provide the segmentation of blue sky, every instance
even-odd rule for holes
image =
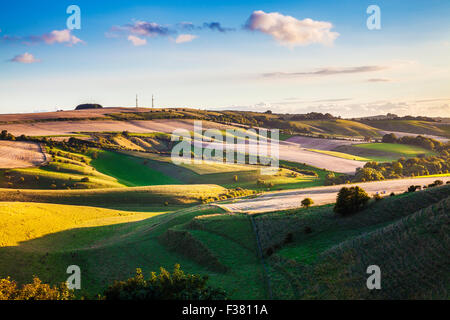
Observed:
[[[155,94],[157,106],[166,107],[186,106],[209,109],[234,109],[282,112],[329,112],[347,117],[388,113],[442,116],[450,116],[450,1],[298,1],[131,1],[31,1],[1,2],[0,10],[0,113],[13,113],[73,109],[78,103],[95,102],[107,106],[133,106],[135,94],[139,94],[141,106],[151,106],[151,95]],[[368,30],[366,8],[372,4],[379,5],[381,12],[381,30]],[[67,7],[74,4],[81,8],[81,30],[67,30]]]

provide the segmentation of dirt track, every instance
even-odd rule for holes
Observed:
[[[378,192],[383,196],[388,195],[392,192],[399,193],[405,192],[410,185],[427,185],[438,179],[445,182],[450,181],[450,177],[441,177],[437,178],[412,178],[362,183],[347,185],[329,186],[267,193],[253,199],[242,200],[237,202],[220,206],[228,211],[236,213],[259,213],[286,210],[301,207],[300,203],[304,198],[308,197],[313,200],[315,205],[321,205],[335,202],[338,191],[344,186],[348,186],[357,185],[363,188],[370,196]],[[383,194],[384,190],[387,193]]]
[[[14,141],[0,141],[0,168],[5,169],[31,167],[40,165],[46,161],[46,155],[42,152],[40,144],[30,142]]]

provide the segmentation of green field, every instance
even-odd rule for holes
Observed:
[[[384,143],[372,143],[370,144],[361,144],[353,145],[356,147],[371,150],[375,150],[385,152],[398,154],[399,156],[408,157],[415,157],[422,154],[429,156],[436,155],[436,153],[432,151],[416,146],[400,144]]]
[[[98,171],[115,178],[122,184],[130,187],[137,186],[162,185],[171,184],[179,184],[181,183],[178,179],[166,175],[158,171],[153,169],[149,166],[144,164],[144,160],[139,158],[134,157],[119,153],[107,151],[99,151],[97,159],[92,160],[91,164]]]
[[[334,149],[333,151],[348,155],[350,157],[353,155],[373,161],[382,162],[389,162],[397,160],[402,157],[411,158],[421,155],[431,156],[436,154],[435,152],[417,146],[401,144],[385,143],[368,143],[364,144],[356,144],[349,146],[340,146]]]
[[[38,275],[45,282],[56,283],[64,281],[67,276],[65,272],[68,265],[79,265],[83,272],[84,287],[82,294],[92,297],[103,290],[116,279],[124,279],[133,275],[136,268],[140,266],[147,275],[162,266],[170,270],[176,262],[181,264],[183,269],[191,273],[209,274],[211,284],[225,288],[231,297],[239,299],[257,299],[266,298],[265,285],[262,279],[262,267],[250,243],[246,242],[244,246],[212,230],[199,230],[188,225],[196,216],[222,213],[220,208],[204,206],[155,216],[141,221],[102,226],[83,227],[58,232],[22,242],[17,246],[0,246],[0,276],[8,275],[20,282],[29,281],[33,275]],[[233,222],[233,230],[252,240],[250,221],[245,217]],[[174,237],[170,239],[178,247],[191,248],[180,254],[163,240],[164,234],[174,232]],[[217,265],[209,263],[204,257],[217,260]],[[63,206],[59,210],[72,210]],[[21,204],[14,204],[19,211]],[[218,265],[223,266],[227,271],[223,271]],[[201,246],[195,246],[201,242]],[[187,239],[191,242],[182,241]]]
[[[258,178],[274,185],[271,190],[281,190],[288,189],[303,188],[322,185],[327,171],[322,169],[317,168],[298,163],[284,161],[280,161],[280,165],[283,164],[295,167],[304,170],[310,170],[317,173],[318,177],[296,174],[290,170],[283,169],[279,172],[273,175],[263,175],[261,171],[261,166],[252,165],[228,164],[206,161],[199,163],[192,162],[187,164],[176,165],[172,163],[170,157],[148,153],[134,152],[125,152],[127,154],[147,160],[147,165],[156,170],[164,174],[180,181],[185,184],[202,184],[214,182],[216,184],[228,188],[235,188],[239,187],[254,190],[264,190],[268,189],[257,185]]]
[[[98,188],[113,188],[124,187],[125,185],[119,182],[116,178],[100,172],[91,165],[92,158],[88,155],[64,151],[57,148],[52,149],[55,154],[47,165],[33,168],[4,170],[0,176],[0,187],[18,188],[23,189],[75,189]],[[51,151],[47,147],[47,152]],[[87,181],[82,179],[87,177]]]

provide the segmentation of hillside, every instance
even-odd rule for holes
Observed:
[[[449,278],[435,278],[432,282],[425,272],[432,271],[434,267],[442,273],[449,261],[444,249],[448,247],[448,211],[450,186],[390,197],[372,204],[365,210],[347,218],[336,217],[331,206],[327,206],[261,215],[255,218],[262,247],[268,258],[274,293],[280,299],[314,299],[407,298],[431,298],[430,291],[436,289],[435,295],[442,297],[448,296],[448,291]],[[405,284],[403,292],[382,291],[370,295],[365,288],[365,267],[374,264],[386,267],[386,286],[393,288]],[[428,285],[418,282],[424,287],[405,285],[410,282],[409,276],[413,269],[417,273],[411,277],[427,277]],[[424,265],[424,274],[415,264]],[[413,217],[415,213],[425,219]],[[408,221],[412,221],[415,225],[410,227]],[[363,239],[373,239],[367,243]],[[388,235],[386,239],[382,238],[384,234]],[[436,237],[432,242],[428,239]]]
[[[335,299],[449,299],[450,274],[448,268],[450,261],[448,250],[449,241],[448,237],[450,230],[450,197],[443,200],[389,225],[341,244],[323,253],[314,266],[302,274],[302,278],[306,278],[305,285],[299,293],[303,298]],[[378,265],[381,270],[381,278],[382,290],[368,291],[364,280],[368,277],[366,271],[368,265]],[[338,283],[329,283],[331,278],[340,279]]]
[[[0,230],[4,239],[24,239],[14,246],[0,246],[0,275],[9,275],[21,282],[29,281],[34,273],[46,282],[55,283],[66,279],[65,268],[71,264],[79,265],[83,271],[84,286],[83,294],[93,295],[101,291],[114,280],[130,277],[138,266],[145,272],[156,270],[161,266],[168,268],[179,262],[187,272],[209,275],[211,284],[224,288],[233,299],[364,298],[448,298],[448,274],[444,273],[448,264],[448,210],[450,185],[419,192],[403,194],[372,203],[366,210],[348,218],[335,217],[330,206],[264,214],[253,218],[247,215],[225,213],[218,207],[204,205],[181,209],[162,214],[163,208],[142,207],[146,213],[106,211],[87,211],[85,216],[77,207],[56,205],[49,211],[41,204],[12,203],[0,210],[4,215],[14,211],[20,215],[4,220],[12,223],[28,211],[33,213],[33,219],[27,221],[10,237]],[[387,290],[369,294],[364,290],[365,275],[361,273],[367,263],[380,265],[385,275],[381,283]],[[59,230],[52,230],[52,224],[44,223],[54,233],[48,234],[44,231],[31,233],[28,226],[39,228],[39,215],[48,218],[61,211],[65,221]],[[262,247],[269,273],[265,273],[259,254],[257,238]],[[429,278],[427,274],[436,274],[440,277]],[[73,225],[73,218],[81,220]],[[403,290],[393,290],[400,285]],[[311,230],[305,233],[305,227]]]
[[[386,131],[394,131],[410,133],[419,134],[425,134],[445,137],[450,138],[450,125],[447,123],[431,122],[427,121],[411,120],[378,120],[368,121],[366,120],[361,122],[372,127]]]

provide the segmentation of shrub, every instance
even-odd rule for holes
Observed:
[[[374,200],[377,201],[383,200],[382,199],[382,197],[378,194],[374,194],[373,197]]]
[[[18,287],[17,283],[9,278],[0,279],[0,300],[69,300],[74,299],[73,292],[67,288],[66,284],[60,284],[59,286],[55,286],[51,287],[50,285],[42,283],[41,279],[34,277],[32,283],[23,285],[22,287]]]
[[[160,268],[160,274],[152,272],[150,278],[146,280],[143,275],[141,269],[136,269],[136,276],[125,281],[116,282],[104,292],[104,299],[109,300],[217,300],[226,298],[226,292],[221,289],[213,288],[207,285],[208,277],[196,275],[186,274],[180,269],[180,264],[175,265],[173,273],[168,272],[164,268]]]
[[[343,216],[352,214],[357,212],[364,208],[370,198],[366,192],[362,188],[358,187],[360,186],[350,187],[351,188],[344,187],[339,191],[334,209],[335,212]]]
[[[284,241],[285,244],[292,243],[293,241],[293,234],[291,233],[287,233],[289,234],[286,234]]]
[[[313,233],[312,232],[312,228],[308,226],[307,225],[304,229],[304,233],[307,234]]]
[[[314,203],[312,199],[310,198],[306,198],[301,201],[301,205],[306,208],[308,208]]]

